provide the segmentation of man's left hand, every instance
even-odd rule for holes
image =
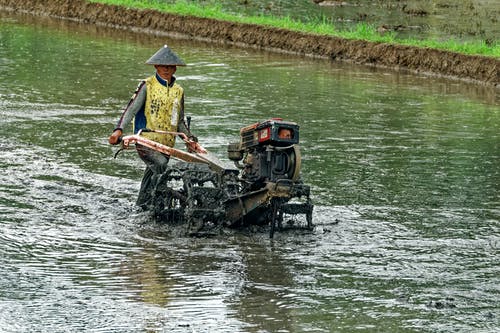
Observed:
[[[189,152],[194,152],[204,154],[208,153],[207,152],[201,145],[199,145],[197,141],[194,141],[190,139],[186,144]]]

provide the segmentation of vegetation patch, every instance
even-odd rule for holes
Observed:
[[[332,23],[325,19],[315,19],[306,23],[286,17],[278,17],[266,15],[256,16],[244,16],[236,15],[225,12],[221,5],[212,1],[203,5],[185,0],[180,0],[171,5],[159,0],[89,0],[87,1],[98,3],[122,6],[130,8],[157,10],[161,12],[204,18],[208,18],[239,23],[260,25],[264,26],[308,33],[337,37],[352,40],[387,43],[450,51],[470,55],[480,55],[500,58],[500,45],[499,41],[489,42],[483,40],[464,42],[460,42],[452,39],[448,40],[427,39],[421,40],[413,38],[402,39],[396,38],[394,32],[381,32],[374,26],[363,22],[358,24],[354,28],[346,30],[338,30]]]

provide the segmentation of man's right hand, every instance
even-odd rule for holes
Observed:
[[[111,145],[115,145],[119,143],[120,141],[120,139],[123,133],[122,130],[118,129],[116,129],[108,139],[108,141]]]

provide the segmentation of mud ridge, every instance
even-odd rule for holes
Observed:
[[[163,13],[151,10],[128,9],[124,7],[91,3],[81,0],[0,0],[0,10],[27,13],[33,15],[46,16],[154,34],[209,41],[220,43],[330,59],[383,67],[441,76],[488,85],[500,88],[500,60],[489,57],[464,55],[448,51],[372,42],[348,40],[335,37],[310,34],[248,24],[243,24],[224,21]]]

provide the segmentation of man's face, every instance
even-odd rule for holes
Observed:
[[[160,77],[169,82],[170,82],[172,77],[176,71],[176,66],[172,65],[155,65],[156,70]]]

